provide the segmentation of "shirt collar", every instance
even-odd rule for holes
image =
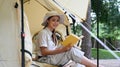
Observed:
[[[50,31],[50,29],[46,27],[45,29],[47,30],[49,35],[52,36],[52,31]]]

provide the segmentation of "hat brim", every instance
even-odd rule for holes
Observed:
[[[57,14],[57,15],[45,16],[43,21],[41,25],[44,26],[46,26],[47,22],[47,19],[52,16],[59,16],[60,18],[60,19],[59,23],[62,24],[64,23],[64,18],[65,18],[63,14]]]

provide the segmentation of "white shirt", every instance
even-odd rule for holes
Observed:
[[[57,49],[57,47],[53,41],[52,38],[52,32],[48,29],[50,28],[46,28],[42,30],[41,30],[38,35],[38,43],[39,47],[46,47],[50,50],[54,50],[56,47]],[[42,56],[41,51],[39,49],[38,54],[40,56]]]

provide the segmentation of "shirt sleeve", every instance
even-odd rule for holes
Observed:
[[[40,33],[39,31],[38,38],[38,43],[39,47],[47,47],[47,35],[45,31],[41,31]]]

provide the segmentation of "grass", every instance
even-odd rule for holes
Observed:
[[[99,49],[99,59],[117,59],[109,52],[108,51],[108,50],[103,49]],[[95,60],[97,57],[97,49],[96,48],[92,48],[92,56]],[[120,52],[115,52],[119,57],[120,57]]]

